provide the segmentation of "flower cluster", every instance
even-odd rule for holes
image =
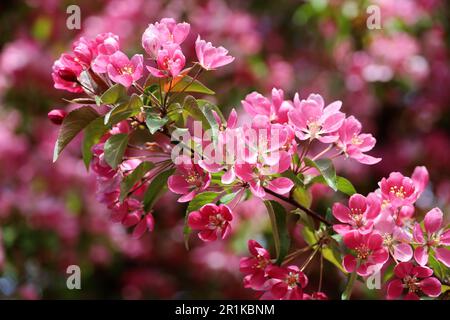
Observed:
[[[56,88],[87,95],[72,102],[85,105],[68,113],[58,110],[51,111],[48,116],[53,123],[62,125],[55,149],[55,160],[74,136],[84,128],[83,157],[97,177],[97,198],[111,210],[111,219],[133,229],[132,235],[137,238],[154,229],[153,207],[167,189],[179,196],[178,202],[187,204],[184,231],[186,246],[192,231],[197,231],[199,240],[207,242],[223,239],[234,232],[230,226],[237,221],[234,209],[241,202],[252,195],[264,202],[270,218],[276,250],[276,260],[271,260],[269,252],[255,241],[249,241],[249,250],[252,256],[241,261],[245,287],[261,292],[261,299],[325,299],[320,283],[317,292],[310,295],[304,293],[308,280],[305,270],[318,252],[321,257],[321,274],[324,249],[343,257],[342,264],[333,262],[352,275],[344,296],[349,296],[356,276],[366,277],[379,271],[392,260],[397,264],[409,262],[413,257],[423,269],[431,259],[448,266],[448,231],[442,228],[443,214],[437,207],[426,214],[423,225],[414,220],[415,204],[427,185],[429,172],[423,167],[417,167],[410,179],[397,172],[381,180],[378,190],[365,196],[356,193],[350,181],[337,175],[332,160],[351,158],[364,165],[373,165],[382,160],[366,154],[374,148],[376,141],[372,134],[362,133],[362,125],[356,118],[341,111],[341,100],[326,104],[322,95],[312,94],[302,99],[297,92],[292,100],[286,98],[283,90],[273,88],[270,99],[257,92],[249,93],[241,103],[246,113],[241,115],[233,109],[226,120],[219,107],[207,100],[193,96],[215,94],[199,80],[200,74],[230,64],[234,59],[224,47],[215,47],[198,36],[195,42],[196,61],[188,64],[181,46],[189,36],[190,25],[167,18],[148,26],[142,36],[142,45],[147,55],[136,54],[130,58],[120,51],[119,38],[111,33],[98,35],[93,41],[83,38],[75,42],[71,54],[65,53],[54,63],[53,74]],[[330,212],[340,222],[332,225],[330,218],[311,210],[311,188],[317,184],[324,184],[335,190],[350,195],[348,206],[336,203]],[[309,246],[290,253],[288,229],[284,221],[288,212],[279,202],[295,206],[294,212],[303,214],[300,222],[310,237],[304,237]],[[409,289],[435,296],[436,288],[425,288],[431,281],[417,280],[432,275],[419,268],[399,276]],[[302,252],[313,251],[300,268],[292,263]],[[318,148],[324,148],[314,155],[309,154]],[[339,249],[338,242],[343,242],[345,250]],[[318,229],[313,220],[320,223]]]

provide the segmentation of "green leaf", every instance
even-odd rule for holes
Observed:
[[[123,201],[136,183],[140,181],[145,175],[149,171],[155,167],[155,165],[151,162],[145,161],[141,163],[133,170],[133,172],[126,176],[122,181],[120,185],[120,196],[119,198],[120,202],[124,202]]]
[[[175,169],[170,169],[160,173],[156,176],[152,180],[144,195],[144,210],[147,212],[151,210],[154,204],[161,194],[162,195],[167,189],[167,182],[168,178],[172,175]]]
[[[346,272],[341,263],[341,257],[339,253],[335,248],[331,247],[326,247],[322,249],[322,251],[323,257],[334,265],[338,268],[344,273],[346,273]]]
[[[201,109],[200,109],[196,99],[194,97],[190,96],[186,96],[183,103],[183,111],[193,118],[194,120],[198,120],[202,122],[202,125],[205,130],[210,129],[210,126],[208,121],[204,115]]]
[[[308,158],[305,158],[305,164],[311,167],[315,168],[320,172],[328,186],[329,186],[335,191],[337,191],[337,179],[335,169],[331,160],[329,159],[321,159],[314,161]]]
[[[204,84],[197,80],[193,80],[193,78],[189,76],[185,76],[169,91],[174,92],[179,92],[184,91],[182,92],[200,93],[204,94],[213,95],[216,93],[210,89],[204,85]]]
[[[211,203],[215,203],[219,195],[219,193],[215,192],[204,192],[199,194],[198,194],[190,201],[186,211],[186,213],[190,213],[190,212],[199,210],[201,207],[207,204]]]
[[[283,261],[285,257],[289,250],[290,244],[290,240],[289,233],[287,227],[287,215],[284,207],[277,202],[272,200],[266,200],[264,202],[268,211],[272,227],[272,229],[277,256],[276,263],[280,265]]]
[[[109,125],[113,125],[119,122],[135,115],[139,113],[143,104],[141,99],[137,94],[133,94],[129,101],[120,104],[114,107],[105,115],[104,119],[104,123]]]
[[[300,186],[296,186],[293,190],[292,192],[292,196],[293,198],[297,203],[302,205],[307,208],[310,208],[312,202],[312,198],[311,191]]]
[[[123,158],[128,142],[129,136],[125,133],[119,133],[121,134],[116,134],[112,136],[105,142],[104,149],[104,153],[105,161],[114,169],[116,169],[118,165],[122,162]]]
[[[302,230],[302,234],[304,239],[307,244],[311,246],[317,244],[318,240],[314,230],[309,224],[304,224]]]
[[[105,104],[113,104],[120,103],[126,101],[127,95],[127,89],[123,86],[120,84],[115,84],[107,90],[101,95],[101,101]]]
[[[337,190],[341,192],[350,196],[356,193],[356,190],[352,184],[349,180],[343,177],[337,176],[336,179],[336,184]],[[316,183],[319,183],[328,185],[326,181],[322,175],[318,175],[313,177],[309,176],[305,179],[305,183],[309,186],[311,186]]]
[[[142,100],[140,96],[135,93],[133,93],[128,103],[128,108],[132,110],[140,110],[140,108],[144,105]]]
[[[342,192],[350,196],[356,193],[356,190],[352,183],[347,179],[343,177],[338,176],[337,179],[337,189]]]
[[[224,204],[228,204],[229,203],[236,197],[239,192],[238,190],[238,192],[230,193],[225,195],[220,199],[220,203]]]
[[[101,116],[91,107],[87,106],[83,106],[70,112],[64,119],[62,123],[54,149],[53,162],[55,162],[63,150],[74,137],[88,125],[94,120]]]
[[[103,117],[100,117],[91,122],[84,130],[84,136],[82,144],[82,154],[84,163],[87,169],[89,168],[89,165],[92,159],[92,147],[99,142],[100,138],[109,130],[108,126],[104,125],[104,121]]]
[[[146,117],[146,124],[151,134],[153,134],[163,127],[168,121],[168,120],[166,117],[162,118],[158,115],[153,113],[148,113]]]

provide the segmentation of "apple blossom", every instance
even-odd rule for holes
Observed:
[[[190,25],[187,23],[179,23],[177,24],[175,20],[171,18],[163,18],[159,23],[157,22],[154,24],[150,24],[143,34],[142,37],[142,45],[146,52],[150,55],[152,59],[156,59],[160,50],[167,45],[171,45],[173,44],[180,45],[186,38],[189,33],[190,29]]]
[[[380,213],[380,204],[376,196],[372,195],[365,197],[359,194],[353,194],[349,200],[349,206],[347,207],[339,203],[335,203],[332,210],[334,217],[344,224],[334,224],[333,229],[338,233],[344,235],[352,230],[358,230],[361,234],[366,234],[371,232],[373,228],[374,220]]]
[[[222,204],[218,206],[214,204],[206,204],[197,211],[189,213],[187,220],[188,224],[191,229],[200,231],[198,235],[201,240],[206,241],[215,241],[219,237],[223,239],[228,235],[231,230],[230,223],[232,221],[233,217],[231,210],[228,206]]]
[[[165,47],[157,52],[157,68],[147,66],[147,68],[152,75],[159,78],[170,77],[174,77],[178,76],[185,65],[185,58],[180,48],[177,44],[166,45]]]
[[[119,83],[126,87],[130,87],[131,85],[142,77],[143,73],[143,56],[139,54],[134,55],[130,60],[122,51],[117,51],[109,57],[109,63],[107,66],[107,71],[110,78],[113,82]]]
[[[312,94],[305,100],[300,100],[299,96],[297,93],[294,98],[294,108],[288,112],[289,123],[294,127],[297,137],[301,140],[312,140],[317,139],[321,142],[326,143],[330,143],[334,142],[339,138],[334,134],[342,125],[345,118],[345,114],[339,111],[343,102],[339,101],[336,101],[325,107],[323,98],[317,94]]]
[[[177,167],[177,172],[168,179],[168,187],[173,193],[184,195],[178,199],[178,202],[187,202],[192,200],[196,194],[203,191],[207,189],[210,183],[211,178],[209,173],[204,171],[198,164],[194,164],[191,159],[184,156],[180,156],[178,160],[180,164]]]
[[[362,234],[357,231],[352,231],[345,234],[343,237],[344,244],[355,252],[355,256],[350,254],[345,256],[342,263],[347,272],[352,272],[356,269],[357,274],[361,276],[368,276],[379,270],[388,259],[389,257],[388,251],[383,246],[383,239],[380,234],[374,232],[366,234]]]
[[[267,269],[267,275],[271,279],[267,281],[270,283],[270,288],[260,299],[288,300],[303,300],[303,289],[308,285],[308,278],[296,265],[291,265],[286,267],[270,266]]]
[[[382,158],[377,158],[364,154],[364,153],[369,151],[375,146],[376,140],[371,134],[361,134],[361,124],[353,115],[345,119],[342,125],[336,133],[339,137],[336,143],[337,146],[346,156],[354,159],[361,163],[370,165],[378,163]]]
[[[424,223],[425,235],[420,224],[415,223],[413,233],[414,239],[418,244],[414,252],[414,257],[418,264],[422,266],[427,264],[429,257],[429,251],[434,251],[436,259],[442,262],[446,267],[450,267],[450,250],[445,247],[450,245],[450,230],[446,230],[442,228],[443,220],[443,212],[438,208],[434,208],[425,215]]]
[[[246,97],[242,102],[242,104],[246,112],[253,117],[257,115],[263,115],[268,117],[270,122],[277,123],[287,123],[288,119],[287,115],[289,111],[293,108],[291,101],[284,100],[284,94],[283,90],[274,88],[272,90],[272,101],[265,97],[259,93],[255,92],[250,93]]]
[[[438,297],[441,292],[441,284],[439,280],[432,276],[433,270],[427,267],[415,266],[410,262],[402,262],[395,266],[394,271],[395,276],[398,278],[389,282],[387,289],[387,299],[395,299],[401,296],[407,288],[407,293],[404,297],[405,300],[419,300],[419,294],[422,293],[430,297]]]
[[[264,290],[267,288],[265,286],[267,278],[266,271],[267,267],[272,264],[270,257],[270,253],[257,242],[253,240],[248,240],[248,249],[252,257],[245,257],[240,260],[240,271],[245,275],[244,280],[244,288],[250,288],[254,290]]]
[[[234,57],[228,55],[228,50],[227,50],[221,46],[217,48],[212,46],[211,42],[207,42],[203,40],[202,41],[199,35],[195,43],[195,48],[198,60],[201,67],[207,70],[212,70],[226,65],[234,61]]]

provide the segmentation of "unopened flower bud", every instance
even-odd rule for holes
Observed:
[[[53,123],[60,126],[64,119],[67,114],[66,111],[59,109],[52,109],[48,114],[48,119]]]

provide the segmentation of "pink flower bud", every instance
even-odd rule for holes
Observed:
[[[53,123],[60,126],[64,119],[67,114],[64,110],[58,109],[52,109],[48,114],[48,119]]]

